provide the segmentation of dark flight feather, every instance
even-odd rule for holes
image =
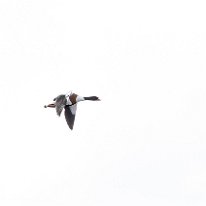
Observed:
[[[73,127],[75,119],[75,114],[72,114],[71,109],[70,111],[70,106],[65,106],[65,118],[68,125],[71,130],[73,129]]]

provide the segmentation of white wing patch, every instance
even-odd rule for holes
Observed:
[[[72,93],[72,91],[70,91],[66,93],[65,96],[67,97],[71,95]]]
[[[66,96],[67,101],[66,105],[70,105],[72,106],[69,106],[71,112],[74,116],[76,114],[77,106],[77,104],[72,105],[71,99],[70,101],[70,95],[74,94],[72,92],[68,92]]]
[[[71,105],[73,103],[69,100],[71,99],[69,97],[71,96],[66,96],[67,103],[65,104],[67,105]]]
[[[75,115],[76,113],[77,108],[77,104],[75,104],[69,107],[72,114]]]

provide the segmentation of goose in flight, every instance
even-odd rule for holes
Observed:
[[[62,112],[63,108],[65,110],[64,112],[66,121],[70,129],[72,130],[73,128],[76,113],[77,105],[78,102],[87,100],[96,101],[100,101],[100,99],[96,96],[83,97],[76,94],[72,92],[68,92],[70,93],[58,95],[57,97],[53,99],[54,102],[50,104],[44,106],[45,108],[49,107],[51,108],[55,108],[56,110],[57,115],[60,116]]]

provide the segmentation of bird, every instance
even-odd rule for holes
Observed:
[[[60,116],[64,108],[64,113],[67,124],[72,131],[73,129],[76,113],[77,107],[77,103],[81,101],[89,100],[94,101],[100,101],[99,97],[95,96],[91,96],[85,97],[78,95],[77,94],[72,92],[67,92],[69,93],[59,95],[53,99],[54,102],[50,104],[44,106],[44,108],[55,108],[56,110],[57,115]]]

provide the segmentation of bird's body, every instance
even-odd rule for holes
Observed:
[[[101,100],[99,98],[95,96],[85,97],[80,96],[72,92],[70,92],[66,94],[59,95],[55,98],[54,99],[54,103],[53,103],[43,107],[47,108],[48,107],[55,108],[56,110],[57,115],[60,116],[62,112],[63,109],[65,109],[65,118],[68,125],[71,130],[73,129],[74,122],[77,108],[77,103],[81,101],[89,100],[93,101],[97,101]]]

